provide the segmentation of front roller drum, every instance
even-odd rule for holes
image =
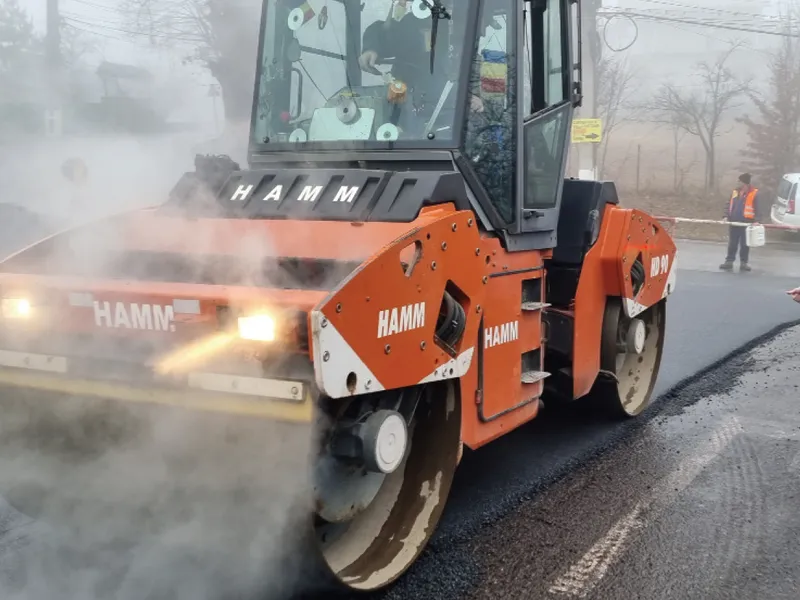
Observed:
[[[461,419],[461,411],[453,384],[445,383],[404,391],[406,401],[397,401],[397,411],[379,410],[372,413],[359,430],[363,460],[341,465],[335,472],[340,477],[338,481],[328,472],[327,483],[319,488],[314,531],[320,558],[336,588],[352,591],[373,591],[390,585],[410,567],[428,543],[442,515],[459,458]],[[408,421],[401,425],[400,414]],[[321,461],[332,460],[323,454]]]
[[[85,560],[86,578],[68,576],[76,569],[39,552],[34,569],[49,574],[43,585],[55,591],[70,582],[101,580],[109,596],[126,600],[167,597],[192,589],[195,597],[279,598],[336,591],[373,591],[391,584],[410,567],[429,541],[442,514],[459,457],[461,412],[453,384],[444,383],[412,389],[411,404],[398,401],[399,394],[379,398],[380,409],[368,411],[352,430],[359,434],[367,460],[345,463],[326,454],[328,446],[316,444],[308,426],[86,399],[30,398],[19,392],[3,397],[4,417],[0,437],[6,447],[0,467],[4,476],[0,493],[19,511],[58,531],[58,552]],[[316,467],[335,464],[325,485],[309,487],[309,458]],[[65,591],[65,597],[89,597],[83,588]],[[363,401],[354,397],[349,404],[356,406]]]
[[[614,417],[629,418],[638,416],[649,406],[662,359],[666,326],[666,300],[662,300],[634,318],[626,317],[620,298],[609,298],[604,315],[601,351],[601,370],[593,391],[602,406]]]

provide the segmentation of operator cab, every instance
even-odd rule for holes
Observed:
[[[281,167],[378,169],[395,172],[422,171],[458,172],[466,184],[462,195],[487,229],[500,232],[509,251],[552,248],[555,244],[573,107],[581,101],[573,89],[574,71],[570,42],[575,0],[264,0],[250,155],[253,169],[280,162]]]

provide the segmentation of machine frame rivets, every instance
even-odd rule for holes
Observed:
[[[330,353],[327,351],[326,350],[323,354],[323,360],[324,362],[328,362],[330,358]]]
[[[391,350],[391,346],[387,344],[384,348],[384,351],[386,355],[390,354]]]

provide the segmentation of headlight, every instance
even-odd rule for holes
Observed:
[[[2,313],[4,318],[15,319],[23,319],[29,317],[31,313],[31,305],[29,300],[22,298],[4,298],[2,301]]]
[[[243,339],[257,341],[274,341],[276,338],[276,333],[275,320],[270,315],[252,315],[254,316],[238,317],[238,324],[239,336]]]

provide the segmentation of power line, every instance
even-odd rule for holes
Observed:
[[[728,40],[684,27],[676,24],[674,27],[679,30],[711,40],[719,42],[727,43],[731,40]],[[753,47],[749,44],[742,44],[743,48],[750,51],[761,53],[771,57],[771,53],[765,50]]]
[[[77,4],[89,7],[95,9],[103,10],[108,12],[112,12],[117,14],[126,12],[123,8],[118,6],[114,7],[102,4],[98,4],[87,0],[70,0],[70,4]]]
[[[748,18],[754,18],[766,20],[764,15],[760,13],[743,12],[739,11],[734,11],[723,9],[699,6],[693,6],[665,0],[637,0],[640,2],[668,6],[681,9],[688,11],[700,11],[713,12],[718,14],[742,16]]]
[[[194,43],[203,41],[201,36],[193,37],[186,37],[186,32],[182,35],[161,33],[140,32],[104,25],[100,25],[72,17],[65,17],[66,22],[77,23],[84,26],[110,32],[120,33],[135,36],[150,38],[162,38],[174,41],[181,41],[189,43]]]
[[[800,35],[778,31],[773,31],[715,22],[708,22],[664,16],[658,16],[650,14],[625,10],[623,11],[608,11],[598,12],[599,15],[608,17],[617,16],[624,16],[637,17],[648,20],[678,23],[698,26],[728,30],[761,34],[790,38],[800,38]]]
[[[60,13],[59,12],[59,0],[47,0],[46,7],[47,12],[46,19],[46,53],[49,66],[54,69],[59,67],[61,63]]]

